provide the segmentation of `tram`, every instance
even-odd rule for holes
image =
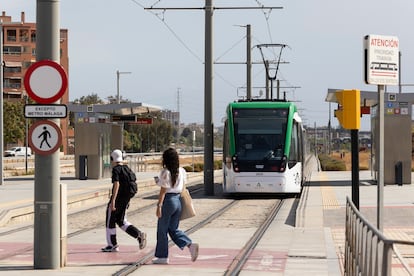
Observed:
[[[297,194],[301,192],[303,184],[310,179],[310,171],[307,167],[309,155],[306,133],[302,125],[302,121],[299,115],[295,104],[284,100],[244,100],[231,103],[227,106],[225,123],[223,147],[223,192],[227,194],[250,193],[266,193]]]

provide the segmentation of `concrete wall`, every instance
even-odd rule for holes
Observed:
[[[111,169],[110,154],[113,149],[122,149],[122,125],[105,123],[79,123],[75,125],[75,177],[80,179],[84,177],[94,179],[106,178],[111,176]],[[86,168],[82,166],[82,158],[86,157]]]

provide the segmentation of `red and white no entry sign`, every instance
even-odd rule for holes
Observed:
[[[46,104],[54,103],[62,97],[66,90],[68,83],[67,77],[66,73],[61,65],[53,61],[49,60],[43,60],[35,63],[29,67],[24,77],[24,84],[29,97],[39,103]]]

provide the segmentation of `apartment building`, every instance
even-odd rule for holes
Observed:
[[[2,20],[3,36],[3,87],[3,97],[4,101],[24,101],[27,96],[24,85],[24,76],[30,65],[36,62],[36,23],[30,23],[25,21],[25,13],[21,11],[21,16],[19,21],[14,21],[11,16],[6,15],[6,11],[2,11],[0,18]],[[68,31],[65,29],[60,29],[60,63],[67,73],[69,68],[68,51]],[[68,118],[60,119],[60,127],[62,131],[62,149],[65,154],[68,153],[68,135],[69,129]],[[69,100],[69,87],[61,99],[61,104],[68,104]]]

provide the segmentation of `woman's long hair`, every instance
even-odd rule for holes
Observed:
[[[177,177],[178,179],[179,169],[179,158],[178,154],[176,150],[172,148],[169,148],[163,152],[163,156],[162,165],[169,170],[171,174],[172,186],[174,187],[176,183]]]

